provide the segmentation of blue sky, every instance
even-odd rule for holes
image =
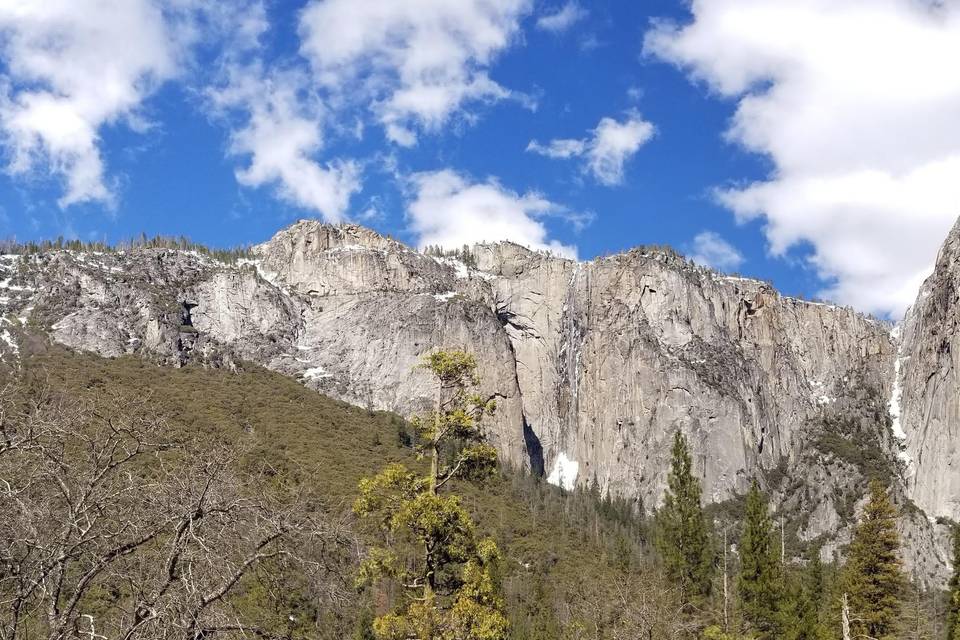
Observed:
[[[887,0],[714,0],[710,2],[521,0],[233,0],[215,5],[194,0],[12,0],[0,5],[0,136],[5,170],[0,178],[0,235],[25,240],[63,236],[115,241],[140,234],[186,235],[215,247],[257,243],[300,217],[360,222],[413,244],[509,239],[586,259],[643,244],[668,244],[717,268],[769,279],[787,293],[826,298],[894,318],[909,304],[960,208],[960,81],[952,67],[960,55],[960,4]]]

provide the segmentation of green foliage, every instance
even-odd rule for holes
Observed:
[[[960,640],[960,525],[955,525],[953,533],[953,555],[954,569],[953,574],[949,583],[950,597],[948,618],[947,625],[949,640]]]
[[[784,618],[785,592],[784,575],[779,556],[779,545],[775,543],[773,528],[766,501],[755,480],[747,496],[745,519],[739,548],[741,567],[737,582],[743,616],[749,629],[757,638],[768,639],[780,638],[786,626]]]
[[[391,464],[374,477],[362,479],[354,513],[373,523],[383,536],[384,546],[372,548],[359,569],[358,586],[397,586],[403,593],[392,610],[374,619],[374,635],[383,640],[397,640],[414,637],[424,640],[500,640],[507,637],[508,622],[503,612],[505,603],[499,594],[498,562],[501,556],[494,540],[480,537],[459,495],[440,495],[439,490],[451,480],[486,478],[496,468],[496,451],[484,441],[479,421],[494,410],[493,403],[467,392],[479,383],[474,356],[460,351],[430,353],[423,364],[437,377],[438,387],[435,409],[427,416],[413,421],[421,444],[419,451],[430,458],[430,472],[422,477],[402,464]]]
[[[741,636],[724,632],[722,628],[718,625],[712,625],[705,628],[701,636],[702,640],[740,640]]]
[[[853,374],[843,388],[834,391],[839,395],[847,397],[849,401],[841,412],[828,407],[816,422],[813,446],[817,451],[831,455],[844,462],[854,465],[868,481],[877,480],[889,487],[898,475],[898,460],[888,453],[889,447],[884,438],[889,431],[890,418],[885,397],[875,385],[864,380],[860,374]],[[850,507],[859,496],[852,496]]]
[[[416,457],[412,427],[394,414],[366,411],[316,393],[290,378],[244,362],[241,373],[191,366],[183,368],[160,367],[136,357],[105,359],[42,343],[32,343],[39,352],[24,348],[23,374],[40,384],[51,384],[69,394],[122,391],[149,399],[164,411],[171,430],[202,445],[246,442],[248,459],[268,468],[271,477],[282,478],[308,492],[332,512],[345,516],[356,498],[358,482],[365,476],[375,476],[386,464],[401,464],[418,477],[426,477],[428,466]],[[510,637],[525,640],[559,640],[570,625],[569,607],[584,587],[596,592],[598,601],[613,602],[617,584],[650,562],[645,521],[638,501],[581,489],[567,493],[524,471],[505,469],[490,476],[482,486],[454,478],[448,486],[455,489],[475,524],[478,537],[496,539],[503,558],[493,576],[500,573],[505,614],[510,622]],[[374,615],[393,605],[395,593],[366,591],[337,607],[317,612],[314,598],[305,600],[312,624],[308,638],[372,638]],[[255,603],[260,597],[251,590],[242,607],[271,612],[282,623],[288,615],[281,607]],[[288,581],[271,587],[269,594],[302,594],[300,576],[290,575]],[[380,540],[380,529],[374,521],[360,535],[361,549]],[[674,586],[646,573],[642,584],[667,592]],[[343,572],[342,583],[351,587],[359,567],[354,563]],[[576,616],[593,624],[594,609],[583,608]],[[600,637],[612,638],[610,626],[601,626]],[[407,437],[399,443],[401,430]]]
[[[668,575],[678,583],[682,594],[691,598],[706,597],[710,594],[713,568],[713,555],[707,523],[701,503],[701,489],[699,481],[693,474],[690,454],[684,435],[678,431],[675,436],[672,451],[671,469],[668,478],[668,486],[663,505],[656,515],[656,544]]]
[[[819,549],[812,549],[811,558],[800,577],[799,593],[797,597],[797,609],[798,623],[794,637],[797,640],[826,640],[829,636],[826,625],[823,620],[822,610],[827,599],[827,591],[823,565],[820,559]]]
[[[368,587],[338,607],[318,610],[304,579],[292,574],[275,584],[246,583],[235,605],[245,617],[266,619],[279,637],[304,638],[375,639],[375,620],[382,618],[378,633],[411,633],[412,626],[393,625],[409,608],[399,580],[410,569],[405,560],[420,561],[416,549],[426,530],[451,527],[462,542],[471,524],[475,543],[470,554],[462,544],[450,553],[466,560],[437,571],[438,586],[430,607],[414,607],[423,625],[437,637],[480,637],[484,634],[528,640],[709,637],[726,640],[745,638],[722,630],[716,598],[696,598],[689,588],[680,597],[680,582],[664,568],[662,576],[647,540],[647,526],[639,502],[603,492],[598,483],[566,493],[529,474],[507,470],[495,474],[483,455],[468,455],[457,474],[436,493],[443,503],[427,501],[402,511],[391,506],[425,492],[430,474],[431,441],[424,438],[438,432],[430,415],[423,417],[419,433],[396,415],[360,410],[305,389],[295,381],[246,363],[241,374],[193,367],[178,369],[159,367],[135,358],[102,359],[45,345],[43,355],[24,357],[23,365],[34,376],[76,392],[119,389],[149,397],[168,414],[171,428],[201,442],[246,442],[248,458],[270,469],[270,474],[311,491],[331,512],[344,514],[357,497],[358,482],[367,475],[365,508],[377,514],[363,520],[359,549],[367,549],[363,572],[354,561],[343,572],[344,585],[358,577]],[[798,618],[795,628],[784,629],[783,639],[825,637],[824,603],[838,601],[844,585],[834,585],[832,565],[820,567],[814,558],[805,569],[786,569],[783,611]],[[437,480],[453,469],[463,451],[483,441],[469,439],[479,424],[474,410],[490,404],[465,392],[461,397],[476,404],[473,410],[441,422],[467,438],[451,437],[438,451]],[[451,379],[469,379],[468,358],[438,360]],[[731,522],[743,520],[745,496],[713,508]],[[442,414],[457,391],[452,386],[439,396]],[[736,628],[742,610],[738,602],[731,602],[731,630]],[[687,451],[685,465],[673,465],[695,484]],[[489,555],[482,548],[485,538],[495,540],[499,554]],[[474,616],[499,605],[502,617]],[[482,486],[466,481],[471,476],[487,477]],[[395,536],[396,547],[383,543],[384,536]],[[412,524],[407,528],[390,529],[393,522]],[[707,572],[712,559],[707,535]],[[835,634],[840,626],[829,620],[829,631]],[[105,601],[117,589],[104,589]],[[658,513],[657,525],[667,521]]]
[[[870,486],[870,499],[865,508],[861,520],[854,533],[844,574],[843,587],[849,598],[851,629],[856,637],[868,637],[884,640],[896,637],[901,606],[901,596],[905,583],[899,556],[900,543],[896,528],[897,512],[884,487],[879,481],[873,481]]]

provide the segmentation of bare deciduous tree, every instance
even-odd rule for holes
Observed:
[[[654,570],[637,575],[622,576],[615,579],[608,590],[601,592],[588,588],[585,583],[574,595],[567,614],[568,622],[568,635],[575,640],[665,640],[689,637],[700,624],[688,616],[682,615],[684,607],[680,604],[679,589],[670,587],[664,577]]]
[[[351,572],[341,565],[352,561],[353,543],[345,526],[333,520],[266,465],[242,456],[242,447],[203,446],[176,438],[148,399],[102,394],[76,399],[44,389],[28,393],[8,386],[0,396],[0,639],[38,638],[133,638],[290,637],[316,621],[316,612],[345,603],[350,591],[338,578]]]

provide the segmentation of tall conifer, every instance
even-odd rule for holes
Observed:
[[[850,626],[854,637],[867,637],[883,640],[895,637],[901,608],[901,599],[905,583],[899,556],[900,543],[896,528],[897,511],[887,494],[885,487],[877,481],[872,481],[870,488],[870,499],[864,510],[861,520],[854,533],[844,574],[844,590],[848,597],[850,616]]]
[[[662,507],[656,514],[657,527],[656,544],[668,574],[679,585],[684,601],[709,595],[713,568],[713,559],[707,522],[702,509],[700,481],[693,475],[690,454],[685,437],[678,431],[675,436],[672,451],[671,469],[668,478],[668,486]]]
[[[796,635],[797,640],[820,640],[827,637],[827,630],[821,619],[821,609],[826,593],[824,574],[819,549],[813,549],[809,563],[802,574],[798,608],[799,623]]]
[[[779,555],[779,545],[775,539],[772,523],[765,500],[755,480],[747,496],[745,519],[740,544],[741,569],[738,579],[738,589],[741,601],[742,614],[751,632],[759,639],[781,638],[782,633],[783,600],[785,593],[784,577]]]

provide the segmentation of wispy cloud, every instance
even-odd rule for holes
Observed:
[[[538,29],[554,33],[561,33],[570,29],[573,25],[582,20],[588,15],[588,12],[584,9],[575,1],[570,1],[550,13],[543,15],[537,19],[536,24]]]
[[[555,139],[544,145],[533,139],[528,144],[525,150],[555,159],[582,158],[584,170],[600,183],[609,186],[617,185],[623,183],[625,163],[655,134],[655,127],[635,113],[631,113],[625,120],[620,121],[607,117],[603,118],[587,137],[582,139]]]

